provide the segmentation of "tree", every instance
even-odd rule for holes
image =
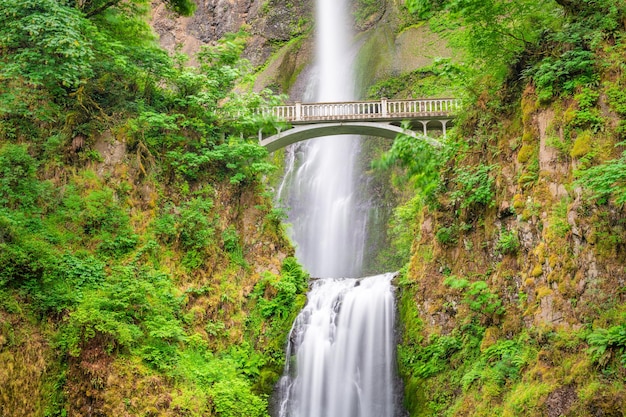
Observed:
[[[73,0],[72,5],[83,12],[88,18],[101,14],[111,8],[120,6],[124,2],[121,0]],[[191,0],[165,0],[166,5],[172,10],[178,14],[185,16],[189,16],[192,15],[196,7],[195,3]],[[131,0],[131,3],[145,3],[145,0]]]
[[[426,17],[433,12],[443,10],[464,29],[452,40],[468,52],[468,56],[479,69],[485,69],[487,73],[503,77],[511,64],[523,51],[527,50],[540,39],[544,32],[553,27],[558,20],[559,6],[552,0],[519,0],[515,1],[501,0],[406,0],[407,9],[419,16]]]
[[[91,62],[93,56],[90,39],[86,35],[92,25],[83,18],[78,10],[64,6],[55,0],[0,0],[0,75],[0,81],[15,78],[21,79],[32,86],[44,86],[51,89],[68,88],[76,87],[92,75]]]

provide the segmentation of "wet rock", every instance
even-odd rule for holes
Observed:
[[[548,395],[545,405],[547,409],[547,413],[548,417],[558,417],[567,415],[569,411],[578,398],[575,387],[571,385],[568,385],[557,389]]]

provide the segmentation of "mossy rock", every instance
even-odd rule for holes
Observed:
[[[524,144],[521,148],[519,152],[517,157],[517,161],[522,164],[524,164],[528,162],[535,154],[535,147],[534,145]]]
[[[569,155],[573,158],[580,158],[590,153],[592,149],[592,145],[593,135],[591,131],[585,130],[577,136]]]

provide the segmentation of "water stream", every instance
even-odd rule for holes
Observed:
[[[279,417],[391,417],[395,416],[394,371],[394,297],[390,283],[392,273],[363,279],[325,279],[315,281],[308,295],[309,301],[294,323],[289,342],[288,357],[294,356],[288,364],[279,385],[280,404]]]
[[[361,138],[353,136],[334,136],[312,140],[292,146],[287,151],[285,178],[278,189],[278,199],[288,206],[289,221],[292,225],[291,236],[296,245],[296,256],[313,277],[325,277],[315,280],[308,295],[308,303],[298,317],[291,332],[287,354],[287,364],[277,392],[279,405],[278,417],[395,417],[394,299],[390,273],[361,279],[366,238],[367,204],[356,191],[359,174],[355,173]],[[329,102],[355,100],[354,63],[356,52],[353,47],[348,0],[317,0],[316,17],[316,66],[305,101]]]

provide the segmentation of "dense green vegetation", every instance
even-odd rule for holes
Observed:
[[[273,169],[263,148],[245,139],[263,125],[249,110],[276,97],[245,92],[248,64],[239,57],[245,43],[246,33],[232,34],[197,54],[197,67],[187,67],[182,56],[171,57],[158,47],[146,20],[148,1],[1,0],[0,7],[0,414],[4,416],[157,415],[266,416],[268,396],[283,366],[283,345],[294,317],[303,304],[308,278],[293,258],[276,213],[263,189],[260,177]],[[195,4],[188,0],[167,2],[177,13],[190,14]],[[230,94],[236,84],[241,85],[238,94]]]
[[[260,179],[272,171],[264,150],[249,140],[264,123],[248,110],[279,99],[268,93],[248,93],[249,65],[240,56],[247,33],[232,34],[197,54],[195,68],[181,55],[170,56],[157,46],[147,22],[148,0],[0,0],[0,415],[13,416],[159,415],[164,416],[266,416],[269,394],[283,364],[283,344],[294,317],[303,304],[307,278],[295,259]],[[408,0],[401,16],[403,26],[427,21],[455,50],[455,58],[437,58],[428,66],[380,80],[368,90],[371,97],[461,96],[466,104],[441,151],[401,136],[374,166],[390,170],[394,189],[407,201],[397,208],[390,225],[391,245],[377,265],[405,265],[398,279],[402,340],[397,354],[411,416],[618,416],[626,414],[625,264],[626,254],[626,71],[626,3],[613,0]],[[358,0],[357,21],[364,28],[383,16],[380,0]],[[190,15],[195,4],[188,0],[166,2],[177,14]]]
[[[410,0],[405,3],[415,22],[426,18],[432,27],[440,28],[464,59],[454,61],[455,77],[447,77],[440,90],[417,72],[378,82],[374,90],[400,97],[427,88],[435,95],[462,91],[465,107],[442,150],[428,149],[401,136],[375,165],[382,168],[393,167],[397,189],[413,188],[413,196],[396,211],[390,230],[396,250],[407,262],[399,280],[403,334],[399,352],[400,369],[405,382],[405,403],[412,416],[522,416],[617,416],[626,414],[626,364],[624,360],[624,286],[626,250],[623,112],[626,50],[626,3],[619,1],[526,0],[517,2],[460,0],[444,1]]]

